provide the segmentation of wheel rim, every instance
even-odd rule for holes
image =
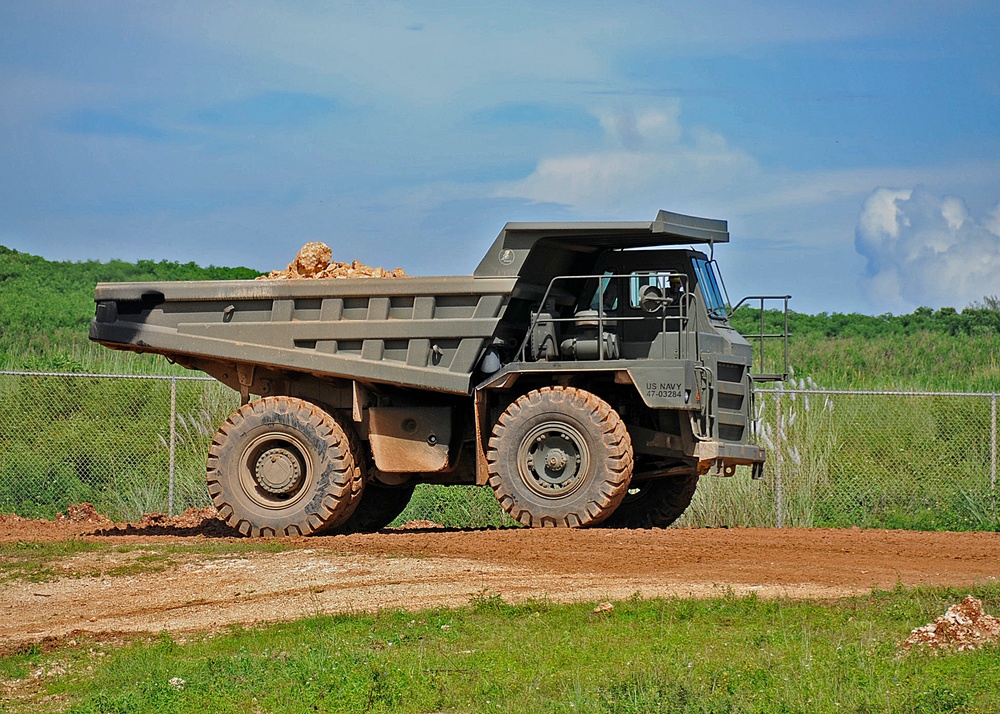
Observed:
[[[293,504],[306,493],[313,476],[313,470],[306,446],[293,435],[269,433],[254,438],[247,446],[240,461],[240,484],[247,496],[260,506],[270,509],[283,509]]]
[[[518,452],[518,472],[524,483],[534,492],[546,498],[564,498],[581,486],[590,465],[590,454],[584,437],[574,426],[560,422],[546,422],[531,429],[522,440]]]

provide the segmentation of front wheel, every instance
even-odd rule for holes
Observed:
[[[586,391],[569,387],[546,387],[518,397],[500,416],[493,430],[487,455],[490,484],[503,509],[522,524],[532,527],[583,527],[597,524],[609,516],[624,498],[632,472],[633,458],[630,438],[618,413],[602,399]]]
[[[230,526],[249,536],[305,535],[336,526],[347,520],[359,503],[364,484],[356,441],[334,417],[309,402],[292,397],[272,396],[248,403],[233,413],[216,433],[209,451],[207,466],[208,490],[220,515]]]

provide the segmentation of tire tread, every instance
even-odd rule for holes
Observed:
[[[575,528],[595,525],[611,515],[626,494],[633,466],[633,456],[630,437],[619,415],[608,403],[593,393],[574,387],[553,386],[531,391],[515,400],[499,417],[489,440],[487,449],[488,481],[502,508],[517,521],[528,527],[557,526]],[[510,483],[516,477],[505,473],[510,465],[504,463],[500,451],[509,450],[512,436],[520,423],[546,408],[562,414],[569,413],[591,423],[600,435],[599,439],[607,451],[598,461],[598,481],[585,502],[555,516],[545,514],[533,515],[530,509],[519,505],[515,486]]]

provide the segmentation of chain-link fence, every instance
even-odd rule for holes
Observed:
[[[997,504],[997,394],[866,391],[843,391],[809,388],[804,381],[799,389],[759,390],[756,395],[757,441],[767,448],[768,460],[763,481],[702,478],[694,503],[681,521],[691,525],[794,526],[815,527],[868,527],[946,530],[997,530],[1000,526]]]
[[[204,483],[205,457],[213,432],[239,404],[239,396],[213,379],[196,377],[162,377],[0,372],[0,512],[12,512],[25,516],[51,516],[74,503],[91,502],[101,512],[116,518],[133,518],[149,512],[171,512],[210,504]]]
[[[756,398],[758,440],[768,448],[769,460],[763,481],[752,481],[742,472],[735,479],[703,477],[691,507],[678,524],[698,526],[848,526],[935,529],[998,530],[996,394],[853,392],[801,388],[759,391]],[[197,377],[154,377],[0,372],[0,513],[49,518],[73,504],[88,501],[115,519],[132,519],[149,512],[173,513],[210,504],[204,485],[205,457],[214,431],[239,404],[239,396],[213,379]],[[482,526],[508,523],[488,488],[420,486],[401,520],[427,519],[449,526]]]

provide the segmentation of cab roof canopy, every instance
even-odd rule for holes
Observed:
[[[535,247],[591,253],[612,249],[642,248],[681,245],[725,243],[730,240],[726,220],[701,218],[660,210],[654,220],[649,222],[589,222],[507,223],[475,271],[475,276],[511,276],[519,274],[525,260]]]

